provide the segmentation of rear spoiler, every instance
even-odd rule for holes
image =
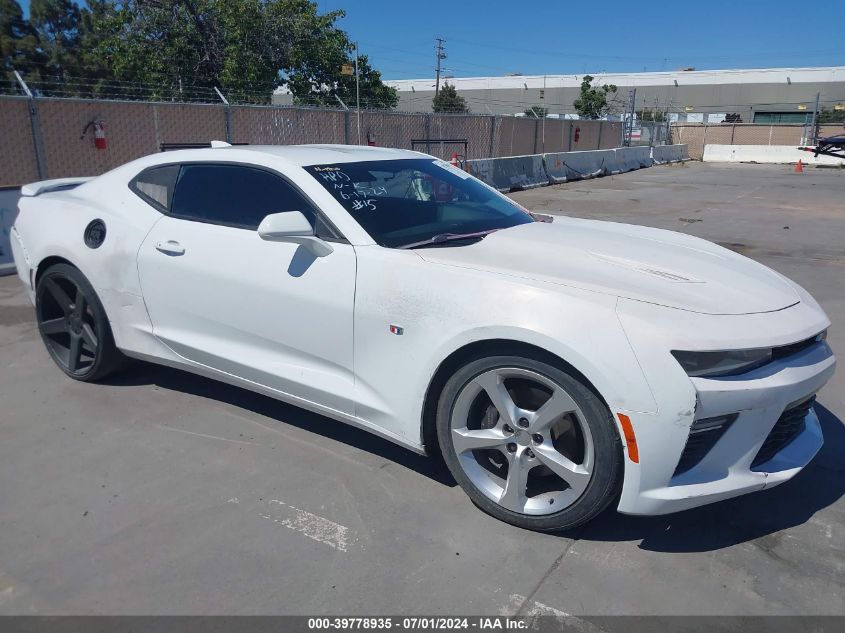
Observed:
[[[74,178],[61,178],[35,182],[24,185],[21,189],[21,195],[30,197],[39,195],[43,193],[59,191],[72,189],[93,179],[93,177],[76,177]]]

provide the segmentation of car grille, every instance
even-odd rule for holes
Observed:
[[[770,460],[796,438],[805,428],[805,420],[815,401],[815,395],[785,410],[776,423],[764,442],[751,464],[752,470]]]
[[[725,416],[696,420],[691,427],[687,442],[673,476],[684,473],[700,463],[737,417],[737,413]]]

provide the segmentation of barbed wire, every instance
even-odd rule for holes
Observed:
[[[44,74],[30,74],[26,81],[36,98],[94,99],[223,105],[213,85],[194,85],[184,78],[181,87],[174,78],[163,76],[162,82],[143,82],[110,77]],[[551,98],[559,94],[556,89],[547,89],[545,99],[539,99],[538,95],[525,93],[519,97],[493,96],[475,94],[471,91],[459,92],[472,114],[488,115],[497,114],[501,115],[526,113],[531,116],[530,110],[541,108],[546,115],[576,115],[577,111],[572,102]],[[301,95],[277,92],[276,82],[253,82],[222,91],[226,100],[232,105],[266,105],[344,110],[332,90]],[[376,97],[363,96],[358,104],[348,95],[342,96],[347,110],[352,110],[387,111],[410,113],[431,112],[433,89],[418,93],[400,92],[398,102],[394,105]],[[695,112],[729,112],[751,106],[756,110],[767,107],[787,107],[812,115],[811,105],[804,101],[768,102],[735,104],[719,103],[695,104]],[[637,95],[635,110],[662,111],[687,115],[687,105],[662,96],[658,88],[656,95],[641,91]],[[629,108],[626,91],[622,88],[608,100],[607,111],[613,115],[623,115]],[[23,90],[16,80],[7,75],[0,77],[0,95],[23,95]],[[840,103],[842,99],[825,98],[818,101],[821,109]],[[464,107],[456,106],[445,113],[464,114]],[[809,105],[806,110],[798,108],[802,105]]]

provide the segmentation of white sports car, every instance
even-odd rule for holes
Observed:
[[[230,146],[215,141],[210,148],[163,153],[136,160],[98,177],[37,182],[24,187],[12,238],[16,268],[36,309],[39,330],[54,361],[71,378],[92,382],[117,369],[126,356],[174,366],[266,394],[370,431],[419,452],[439,453],[473,502],[499,519],[534,530],[560,530],[584,523],[612,503],[623,513],[661,515],[777,485],[791,478],[811,460],[824,442],[813,407],[814,395],[834,373],[835,359],[824,337],[830,322],[815,300],[798,285],[756,262],[701,239],[646,227],[559,217],[542,223],[520,206],[451,164],[411,151],[350,146]]]

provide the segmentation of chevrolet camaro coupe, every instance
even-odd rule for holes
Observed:
[[[814,299],[797,284],[753,260],[692,236],[639,226],[562,217],[538,217],[455,166],[417,152],[360,146],[232,146],[214,141],[211,147],[162,153],[135,160],[98,177],[43,181],[24,186],[11,240],[18,273],[33,304],[41,336],[52,359],[70,378],[94,382],[121,368],[128,357],[176,367],[261,393],[365,429],[420,453],[439,454],[471,500],[489,514],[520,527],[543,531],[563,530],[587,522],[612,503],[621,513],[648,515],[670,513],[772,487],[793,477],[814,457],[824,441],[813,406],[815,394],[833,375],[835,360],[825,336],[830,321]]]

